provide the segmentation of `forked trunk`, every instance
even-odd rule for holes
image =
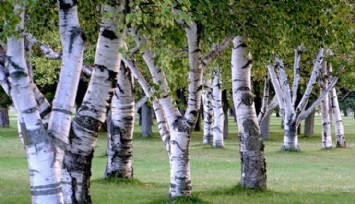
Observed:
[[[132,155],[132,144],[134,124],[134,103],[132,79],[130,72],[122,63],[118,76],[117,83],[117,87],[114,95],[112,101],[111,109],[112,115],[110,123],[108,127],[109,131],[108,132],[107,158],[107,162],[105,174],[105,179],[114,178],[112,177],[121,178],[126,178],[130,179],[133,178]]]
[[[251,88],[251,64],[252,62],[250,56],[247,52],[246,48],[247,46],[242,37],[235,37],[233,41],[232,60],[232,70],[233,92],[233,100],[236,112],[238,127],[238,133],[240,141],[241,172],[240,185],[245,188],[260,189],[266,189],[266,182],[267,178],[266,173],[266,164],[264,154],[264,147],[262,138],[260,132],[255,110]]]
[[[325,149],[331,149],[332,147],[331,127],[331,124],[329,112],[329,96],[325,96],[321,102],[321,111],[322,131],[322,148]],[[319,74],[320,76],[319,84],[321,93],[325,91],[327,88],[328,84],[328,80],[327,63],[323,61],[322,67]]]
[[[72,123],[72,131],[70,135],[70,143],[68,146],[64,161],[63,172],[63,184],[65,184],[66,197],[65,200],[66,203],[92,203],[89,192],[91,172],[91,164],[96,144],[99,127],[105,122],[107,114],[107,110],[110,104],[114,89],[116,85],[116,79],[121,60],[118,50],[122,45],[122,40],[123,36],[115,34],[120,15],[120,8],[103,5],[102,8],[103,13],[115,13],[109,18],[104,18],[101,26],[95,54],[95,65],[89,85],[83,101]]]

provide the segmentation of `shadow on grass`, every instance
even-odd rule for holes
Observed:
[[[168,198],[164,198],[152,201],[153,202],[149,202],[149,204],[209,204],[211,203],[203,200],[195,194],[191,194],[193,195],[190,197],[180,197],[170,200]]]
[[[110,184],[125,185],[129,185],[144,186],[148,184],[140,181],[141,180],[136,179],[118,178],[113,178],[107,179],[101,178],[103,179],[98,179],[92,180],[93,183],[100,184]]]

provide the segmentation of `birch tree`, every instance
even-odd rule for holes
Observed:
[[[214,119],[213,114],[212,97],[212,93],[211,80],[209,79],[204,79],[204,87],[202,97],[203,106],[203,110],[204,118],[203,116],[204,122],[204,127],[203,140],[203,144],[212,144],[213,138],[213,125]]]
[[[91,203],[91,198],[89,192],[91,169],[91,164],[97,139],[99,127],[105,122],[108,108],[112,97],[121,60],[118,49],[123,46],[123,42],[124,34],[116,34],[117,25],[122,17],[123,8],[124,4],[114,1],[110,4],[102,4],[103,17],[106,13],[111,17],[102,19],[99,37],[96,47],[95,60],[95,65],[88,88],[82,103],[76,114],[71,126],[72,130],[64,161],[63,172],[63,180],[66,203]]]
[[[49,112],[49,107],[47,102],[30,79],[25,59],[25,53],[23,33],[24,27],[24,13],[25,9],[24,4],[18,4],[14,6],[14,14],[20,17],[20,21],[16,27],[17,35],[10,35],[7,40],[7,64],[6,68],[9,73],[8,81],[5,76],[7,90],[11,97],[17,112],[19,120],[19,128],[25,148],[29,168],[31,185],[32,199],[32,203],[63,203],[63,196],[61,184],[61,169],[63,158],[65,145],[68,138],[70,120],[71,108],[74,104],[72,98],[75,97],[78,78],[81,70],[81,66],[83,50],[83,42],[84,38],[78,22],[76,3],[70,2],[59,1],[60,30],[62,35],[63,59],[63,65],[58,88],[61,87],[61,91],[56,92],[56,99],[53,105],[51,117],[47,128],[45,119]],[[57,121],[53,120],[53,117],[57,117]],[[27,102],[22,101],[24,96]]]
[[[222,103],[222,97],[221,82],[220,78],[221,74],[221,68],[216,68],[218,69],[213,71],[213,82],[212,103],[214,116],[213,135],[213,147],[218,148],[223,148],[224,146],[224,115]]]
[[[342,120],[341,113],[338,100],[336,88],[334,87],[333,87],[330,92],[330,107],[333,114],[334,119],[335,123],[334,127],[335,129],[336,147],[341,148],[345,148],[346,146],[345,136],[344,132],[344,128]],[[332,73],[332,67],[330,63],[329,64],[328,69],[329,73]]]
[[[112,115],[108,129],[107,138],[108,142],[107,149],[107,162],[105,174],[105,179],[116,177],[121,178],[126,178],[130,179],[133,178],[132,155],[132,143],[135,117],[132,77],[129,69],[122,62],[121,64],[117,80],[117,87],[113,96],[111,108]]]
[[[238,128],[238,134],[240,143],[241,173],[240,185],[243,187],[262,190],[266,189],[266,164],[264,154],[264,144],[260,132],[253,100],[250,81],[251,67],[252,61],[250,55],[247,50],[247,45],[243,37],[238,36],[233,39],[232,62],[233,98],[236,113]]]
[[[324,97],[320,104],[321,108],[321,112],[322,130],[322,136],[321,134],[322,140],[322,148],[325,149],[331,149],[332,147],[331,125],[331,123],[329,111],[329,99],[328,95]],[[324,92],[327,88],[329,79],[327,64],[328,63],[324,61],[321,66],[321,68],[319,74],[319,79],[320,93]]]
[[[312,73],[310,77],[305,91],[297,107],[295,105],[299,80],[300,79],[299,74],[300,74],[299,69],[300,56],[302,52],[299,46],[295,49],[294,72],[294,79],[298,79],[293,81],[292,91],[291,91],[285,70],[284,64],[279,58],[275,58],[275,66],[271,65],[268,65],[268,68],[271,79],[281,111],[283,117],[284,125],[284,143],[281,149],[285,151],[298,151],[299,149],[297,132],[297,128],[301,120],[305,119],[320,102],[322,100],[327,96],[330,89],[335,85],[338,78],[334,77],[327,88],[323,91],[316,101],[305,111],[308,101],[316,80],[323,61],[324,55],[324,48],[320,49],[316,59],[314,62]],[[275,67],[278,72],[278,79],[275,73]]]

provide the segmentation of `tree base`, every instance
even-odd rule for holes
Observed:
[[[347,148],[346,143],[342,144],[337,143],[336,146],[336,148],[346,148],[346,146]]]
[[[296,152],[300,152],[301,150],[299,146],[300,145],[292,146],[288,146],[282,145],[281,150],[281,151]]]

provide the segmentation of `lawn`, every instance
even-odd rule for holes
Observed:
[[[344,149],[321,150],[320,119],[317,115],[316,120],[315,135],[307,139],[301,134],[299,140],[301,152],[279,152],[283,140],[280,125],[280,118],[273,117],[271,121],[271,138],[265,142],[265,152],[267,164],[268,190],[264,192],[258,192],[240,189],[236,185],[240,177],[240,164],[236,126],[230,118],[230,135],[225,141],[225,149],[215,149],[201,144],[202,138],[202,132],[193,133],[191,145],[191,167],[193,194],[192,203],[305,203],[355,203],[355,118],[344,118],[344,121],[348,148]],[[134,180],[129,182],[116,180],[108,181],[102,180],[106,164],[105,149],[105,133],[100,134],[92,169],[93,170],[91,192],[93,203],[127,204],[132,203],[165,203],[169,185],[169,166],[168,159],[164,146],[160,140],[155,128],[155,136],[150,139],[141,139],[139,133],[140,127],[136,126],[134,138]],[[29,180],[24,152],[20,141],[17,136],[17,131],[15,115],[11,114],[11,129],[0,129],[0,203],[30,203]]]

